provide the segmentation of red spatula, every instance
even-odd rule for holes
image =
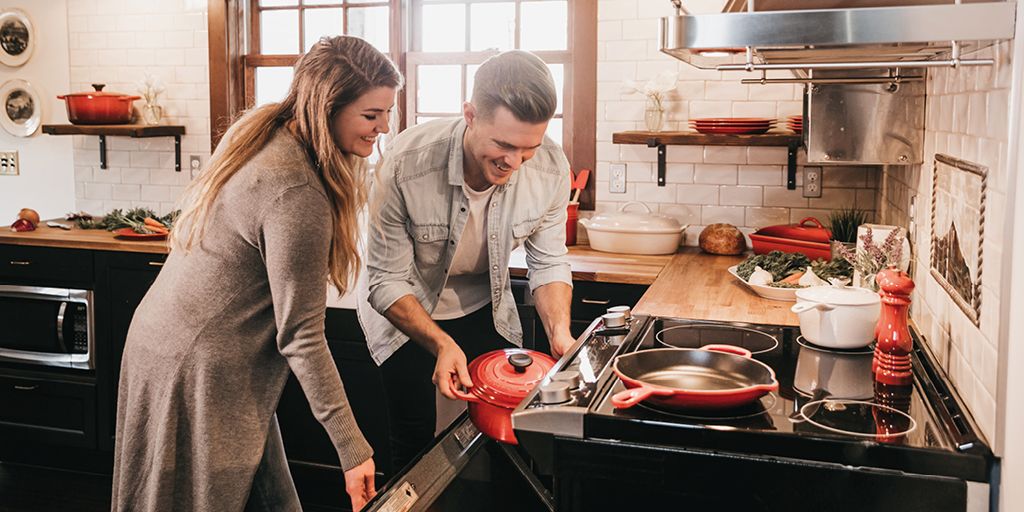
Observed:
[[[570,202],[578,202],[579,196],[581,192],[585,187],[591,171],[588,169],[582,169],[577,172],[570,188],[574,191]]]

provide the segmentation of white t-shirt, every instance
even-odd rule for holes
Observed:
[[[463,191],[468,200],[468,217],[451,262],[446,282],[431,317],[436,320],[446,320],[464,317],[491,302],[489,278],[487,271],[488,255],[486,242],[487,220],[487,207],[495,189],[494,185],[483,191],[476,191],[464,184]]]

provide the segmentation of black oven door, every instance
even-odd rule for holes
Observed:
[[[495,511],[538,512],[554,511],[553,501],[546,487],[531,470],[529,462],[517,447],[503,444],[488,438],[473,425],[466,412],[443,433],[414,461],[378,491],[378,495],[362,510],[371,511],[446,511],[451,510],[491,512]]]
[[[0,345],[0,359],[25,363],[74,368],[92,368],[92,322],[90,307],[92,291],[79,290],[0,286]]]

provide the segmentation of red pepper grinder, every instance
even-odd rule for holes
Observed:
[[[877,274],[875,282],[879,283],[882,306],[876,331],[877,341],[872,366],[876,382],[896,386],[912,384],[911,361],[910,351],[914,348],[908,325],[908,309],[911,302],[910,295],[915,286],[909,275],[894,268],[886,268]]]

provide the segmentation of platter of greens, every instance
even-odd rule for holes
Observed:
[[[821,259],[812,261],[802,253],[786,253],[779,251],[773,251],[765,254],[754,255],[743,262],[728,269],[730,273],[759,296],[773,300],[788,301],[796,301],[796,291],[804,287],[828,285],[830,279],[844,279],[848,281],[852,276],[853,268],[845,259],[837,258],[828,261]]]

